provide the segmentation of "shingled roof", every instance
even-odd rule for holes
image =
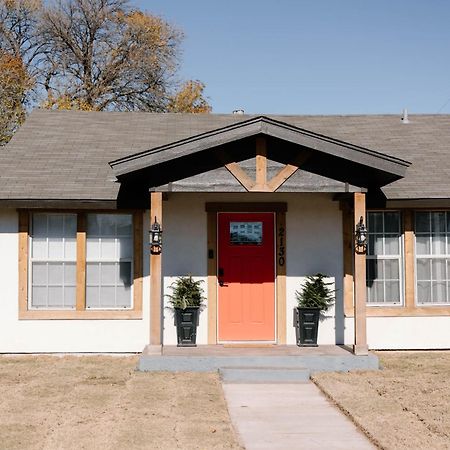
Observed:
[[[25,200],[58,200],[115,201],[120,187],[108,162],[146,151],[249,119],[248,115],[206,115],[59,111],[35,110],[8,145],[0,150],[0,201]],[[405,177],[384,187],[383,191],[388,200],[421,199],[450,199],[450,115],[410,115],[410,123],[404,125],[398,116],[391,115],[353,116],[271,116],[272,119],[355,145],[411,162]]]

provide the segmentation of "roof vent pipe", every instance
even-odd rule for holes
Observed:
[[[402,117],[401,119],[404,124],[408,124],[409,122],[408,116],[408,112],[406,108],[404,109],[403,110]]]
[[[244,110],[242,109],[235,109],[237,110],[233,110],[233,114],[236,115],[242,115],[244,114]]]

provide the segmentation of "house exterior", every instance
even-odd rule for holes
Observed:
[[[166,296],[175,277],[188,274],[203,281],[207,305],[200,315],[197,343],[214,345],[226,343],[295,345],[293,314],[296,293],[306,276],[325,272],[337,289],[335,305],[319,325],[319,344],[352,344],[356,354],[366,355],[368,349],[449,349],[450,343],[450,116],[416,115],[405,124],[396,116],[271,116],[116,113],[37,110],[33,113],[0,155],[0,353],[55,352],[141,352],[145,346],[176,345],[176,332]],[[355,228],[361,217],[368,230],[367,248],[355,246]],[[149,247],[149,234],[152,224],[161,225],[163,238],[161,249]]]

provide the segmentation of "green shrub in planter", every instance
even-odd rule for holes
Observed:
[[[298,307],[294,309],[294,325],[296,329],[297,346],[317,346],[317,340],[320,312],[327,311],[334,302],[335,298],[335,291],[329,287],[334,283],[329,283],[325,282],[326,275],[319,273],[313,276],[308,276],[301,290],[296,292],[296,296]]]
[[[172,295],[167,295],[170,303],[174,310],[174,318],[177,329],[177,338],[178,346],[184,346],[189,347],[196,346],[196,331],[199,319],[199,311],[202,306],[205,299],[201,285],[204,280],[194,281],[191,275],[178,277],[174,283],[169,287],[172,289]]]

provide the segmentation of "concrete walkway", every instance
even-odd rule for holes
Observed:
[[[353,449],[362,450],[375,448],[350,420],[333,405],[328,400],[312,382],[292,384],[232,384],[224,383],[223,387],[233,425],[238,433],[242,444],[247,450],[274,449],[290,450],[295,449],[319,449],[323,450],[342,449],[348,450]]]

